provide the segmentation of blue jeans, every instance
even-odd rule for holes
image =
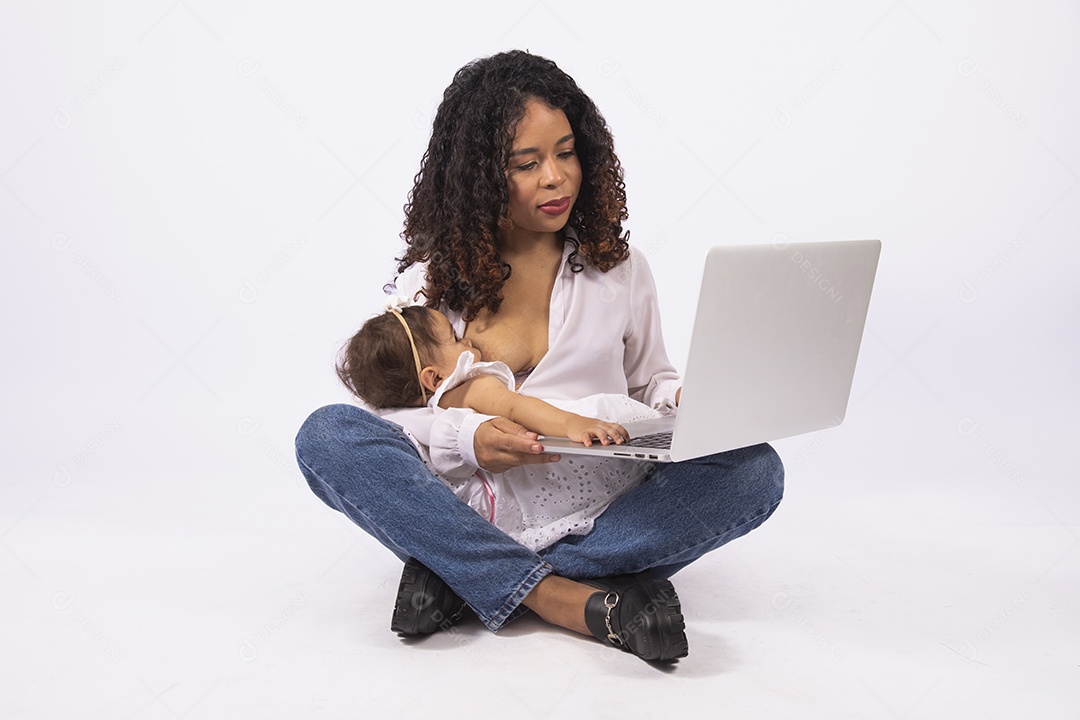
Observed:
[[[678,463],[659,464],[643,484],[618,498],[597,518],[589,535],[567,537],[537,553],[519,545],[468,506],[427,469],[413,445],[399,427],[356,406],[340,404],[317,409],[301,427],[296,440],[297,461],[313,492],[328,505],[340,511],[403,560],[412,556],[434,571],[460,595],[488,628],[496,630],[525,611],[521,602],[549,572],[575,580],[651,570],[655,576],[668,577],[704,554],[752,530],[769,518],[782,498],[784,473],[781,461],[770,446],[763,444]]]

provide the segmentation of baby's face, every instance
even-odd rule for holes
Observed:
[[[450,375],[456,367],[458,359],[462,353],[467,351],[472,353],[476,361],[481,361],[482,357],[480,351],[474,347],[470,339],[464,338],[458,339],[448,318],[443,314],[433,310],[429,310],[435,315],[436,336],[440,342],[434,364],[443,378]]]

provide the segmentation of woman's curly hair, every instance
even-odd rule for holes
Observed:
[[[516,50],[473,61],[459,70],[444,94],[434,120],[431,138],[405,208],[406,220],[402,236],[408,246],[398,265],[398,272],[417,262],[427,262],[426,303],[435,308],[442,302],[471,321],[484,308],[496,314],[502,301],[501,290],[510,273],[510,266],[501,260],[495,244],[501,231],[509,228],[506,173],[516,125],[524,117],[526,101],[535,98],[565,113],[575,137],[575,147],[582,169],[582,186],[567,223],[578,231],[579,239],[569,261],[574,272],[583,270],[585,263],[606,272],[629,256],[628,233],[623,233],[622,222],[627,218],[625,184],[610,130],[594,103],[565,72],[549,59]]]

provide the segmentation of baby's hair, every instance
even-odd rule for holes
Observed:
[[[349,390],[375,408],[406,407],[421,403],[422,391],[409,339],[401,322],[391,310],[368,319],[343,348],[336,366],[337,376]],[[415,341],[421,364],[426,366],[434,362],[434,349],[440,342],[435,334],[434,313],[422,305],[401,308],[401,314],[407,323]]]

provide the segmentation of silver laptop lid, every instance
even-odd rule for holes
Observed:
[[[847,241],[715,247],[707,255],[671,453],[672,460],[682,460],[839,425],[845,415],[881,246],[880,240]]]

